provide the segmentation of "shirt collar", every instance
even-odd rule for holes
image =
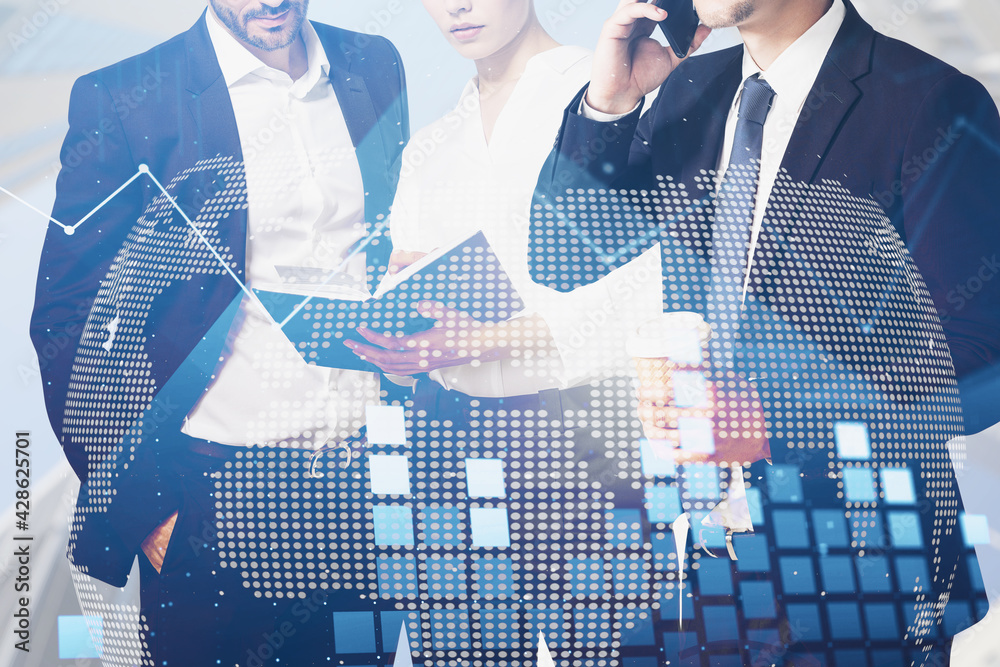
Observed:
[[[766,72],[762,72],[744,46],[743,65],[743,81],[757,73],[774,89],[776,96],[784,101],[800,105],[805,101],[818,75],[824,61],[846,16],[846,10],[843,0],[834,0],[832,6],[821,18],[793,43],[783,51]]]
[[[290,79],[285,73],[270,67],[264,63],[243,46],[222,24],[210,6],[206,13],[207,28],[226,84],[229,89],[251,74],[273,80]],[[301,33],[306,47],[308,68],[306,73],[292,85],[296,88],[300,88],[304,91],[311,90],[321,79],[329,75],[330,63],[313,25],[307,20],[303,24]]]

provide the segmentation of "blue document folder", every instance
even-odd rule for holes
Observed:
[[[485,322],[505,321],[524,310],[524,304],[482,232],[454,245],[432,253],[383,282],[376,294],[367,298],[335,298],[255,290],[257,297],[306,361],[313,364],[335,368],[380,372],[378,368],[355,355],[344,343],[349,339],[368,344],[356,331],[361,324],[373,331],[407,335],[430,329],[435,321],[417,313],[417,305],[423,301],[439,302],[453,309],[464,311],[477,320]]]

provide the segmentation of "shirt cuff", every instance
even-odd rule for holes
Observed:
[[[594,109],[586,103],[586,93],[581,100],[580,106],[578,113],[587,119],[599,122],[615,122],[631,114],[643,104],[643,100],[640,100],[629,112],[621,114],[609,114]]]

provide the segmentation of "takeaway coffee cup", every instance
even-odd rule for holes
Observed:
[[[678,368],[696,368],[701,366],[707,354],[708,342],[711,337],[711,329],[700,314],[688,311],[664,312],[639,326],[626,343],[627,354],[632,357],[638,376],[640,386],[661,386],[672,392],[671,376]]]

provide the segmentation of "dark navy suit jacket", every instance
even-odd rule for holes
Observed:
[[[933,543],[939,557],[929,588],[955,601],[978,575],[959,566],[963,545],[953,520],[962,507],[943,442],[961,432],[954,378],[958,378],[969,433],[1000,421],[995,388],[1000,354],[1000,287],[994,280],[1000,248],[1000,213],[993,186],[1000,178],[1000,115],[982,85],[914,47],[876,33],[847,2],[847,15],[806,102],[784,156],[779,185],[768,204],[738,355],[737,371],[756,378],[767,414],[775,468],[753,466],[754,483],[788,472],[806,481],[794,497],[764,485],[768,507],[828,508],[851,515],[855,551],[885,555]],[[713,182],[708,175],[718,167],[729,108],[742,82],[742,46],[687,59],[669,76],[646,115],[637,111],[614,123],[596,123],[577,113],[584,91],[569,105],[557,142],[539,178],[532,219],[531,266],[535,281],[565,292],[597,279],[659,241],[664,252],[664,309],[706,310]],[[882,535],[881,522],[898,520],[875,493],[871,504],[859,503],[840,482],[842,469],[857,465],[836,456],[834,426],[839,419],[865,422],[871,436],[873,469],[909,461],[923,505],[915,525],[925,536],[907,545],[900,530]],[[767,525],[752,539],[772,545],[782,539],[768,509]],[[879,282],[891,303],[880,315],[867,280]],[[881,348],[863,347],[880,335],[882,341],[911,341],[884,355]],[[821,526],[815,526],[810,550],[822,554]],[[893,237],[899,253],[881,267]],[[832,253],[852,247],[840,266]],[[922,278],[905,268],[911,257]],[[857,230],[850,227],[851,212],[859,213]]]
[[[78,514],[71,539],[72,560],[98,578],[122,586],[143,538],[178,506],[168,459],[154,460],[148,447],[130,446],[124,438],[163,387],[240,295],[239,286],[190,234],[188,223],[167,204],[150,178],[142,174],[70,235],[51,225],[42,254],[30,334],[40,358],[45,399],[52,427],[82,485]],[[244,280],[247,218],[240,138],[230,97],[203,18],[189,30],[145,53],[80,78],[73,87],[69,111],[70,129],[63,146],[53,218],[72,226],[145,166],[171,193],[180,208],[200,226],[235,275]],[[399,157],[409,134],[403,67],[397,51],[387,40],[314,23],[331,65],[330,78],[356,149],[365,188],[365,210],[370,234],[382,228],[394,193]],[[380,233],[367,250],[370,280],[377,281],[384,270],[390,250],[388,234]],[[124,344],[131,357],[100,353],[102,337],[112,351]],[[117,342],[109,340],[108,324],[115,316]],[[158,265],[150,260],[151,248],[164,249]],[[139,294],[150,303],[137,308],[133,302]],[[183,413],[157,416],[175,423]],[[191,405],[175,405],[168,411],[182,413]]]
[[[1000,401],[994,400],[1000,387],[1000,285],[995,280],[1000,272],[1000,211],[993,186],[1000,178],[1000,118],[995,104],[981,84],[948,65],[904,43],[876,33],[848,2],[846,17],[805,104],[781,165],[793,182],[813,184],[835,180],[857,197],[871,197],[883,208],[916,262],[942,317],[956,373],[962,385],[967,429],[971,434],[1000,421]],[[742,46],[688,59],[667,79],[650,111],[641,117],[638,111],[607,127],[578,115],[579,97],[571,103],[554,150],[539,179],[538,195],[559,193],[567,187],[655,188],[657,176],[671,176],[675,182],[690,184],[701,174],[717,169],[729,107],[742,81]],[[534,279],[562,291],[575,287],[550,263],[535,261]],[[564,237],[568,250],[595,261],[594,250],[579,246],[578,236]],[[548,229],[534,225],[534,248],[547,247]],[[595,277],[616,266],[600,260],[592,262]],[[645,248],[638,246],[620,257],[626,261]],[[773,199],[767,215],[776,213]]]

